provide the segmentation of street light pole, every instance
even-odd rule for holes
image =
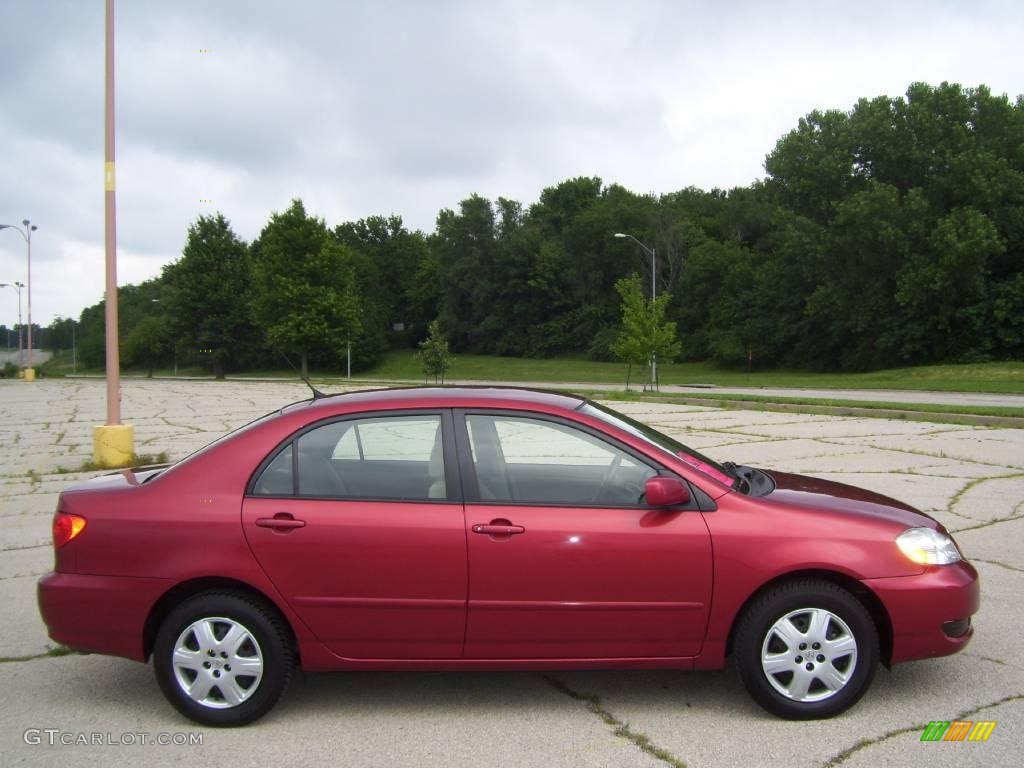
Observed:
[[[28,326],[27,340],[28,344],[27,357],[27,364],[26,371],[33,371],[31,374],[26,372],[26,380],[34,380],[34,371],[32,364],[33,345],[32,332],[31,267],[31,238],[32,232],[36,230],[37,226],[30,223],[29,219],[24,219],[22,223],[25,227],[27,246],[27,304]]]
[[[21,298],[21,290],[25,285],[17,281],[13,283],[0,283],[0,287],[10,287],[17,292],[18,296],[18,362],[19,368],[24,368],[23,337],[22,311]]]
[[[649,247],[632,235],[624,233],[615,233],[613,237],[620,238],[627,238],[633,241],[651,257],[652,263],[652,284],[651,295],[652,305],[656,295],[656,252],[653,247]],[[657,390],[657,369],[656,354],[652,353],[650,364],[651,372],[651,385],[653,390]]]
[[[121,422],[121,397],[118,338],[118,299],[116,265],[115,86],[114,50],[115,46],[114,0],[106,0],[105,37],[105,99],[104,122],[105,161],[104,176],[105,198],[105,276],[106,406],[107,419],[104,425],[94,427],[94,462],[103,467],[129,466],[134,455],[133,428]]]
[[[28,310],[28,363],[26,368],[25,379],[29,381],[34,380],[34,371],[32,367],[32,329],[31,306],[31,234],[39,228],[27,219],[22,221],[25,230],[16,225],[0,224],[0,229],[11,229],[18,232],[26,241],[27,245],[27,288]]]
[[[106,357],[105,362],[107,390],[106,427],[121,425],[118,319],[118,300],[116,268],[115,121],[114,64],[114,0],[106,0],[105,32],[106,36],[105,63],[105,319],[106,323],[105,336]]]

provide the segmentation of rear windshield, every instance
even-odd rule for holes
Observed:
[[[212,442],[200,448],[178,461],[173,463],[168,469],[160,473],[154,476],[161,476],[181,465],[194,459],[218,446],[227,440],[231,439],[266,421],[267,421],[281,414],[284,409],[280,409],[264,415],[218,438]]]

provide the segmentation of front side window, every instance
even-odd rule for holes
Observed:
[[[293,491],[302,497],[395,500],[442,500],[448,497],[444,460],[442,419],[440,415],[406,415],[343,420],[326,424],[302,434],[278,454],[259,477],[253,489],[256,495],[281,495],[273,492],[291,482],[292,450],[296,453],[297,474]]]
[[[615,506],[639,505],[647,478],[656,474],[655,470],[616,447],[586,432],[564,424],[525,417],[497,415],[468,415],[466,419],[472,457],[481,500],[499,502]]]

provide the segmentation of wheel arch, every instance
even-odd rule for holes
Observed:
[[[725,653],[727,657],[732,654],[735,633],[740,620],[752,603],[767,592],[785,583],[811,578],[831,583],[845,590],[854,596],[866,609],[874,622],[878,633],[880,649],[880,659],[887,669],[890,665],[893,645],[893,627],[886,608],[874,592],[855,578],[840,572],[816,569],[809,569],[782,574],[766,582],[750,594],[733,617],[727,638]]]
[[[274,601],[262,591],[244,582],[234,579],[222,577],[199,577],[182,582],[169,589],[155,602],[146,619],[143,630],[143,657],[146,662],[151,656],[158,631],[164,620],[173,609],[182,602],[198,594],[213,590],[236,592],[257,601],[275,613],[289,633],[296,658],[299,654],[299,646],[294,628],[286,615]]]

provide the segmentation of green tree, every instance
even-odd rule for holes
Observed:
[[[492,312],[500,279],[495,269],[497,245],[495,235],[496,224],[493,206],[489,200],[474,194],[460,203],[458,213],[446,208],[439,213],[433,247],[438,256],[444,290],[441,307],[441,321],[450,334],[455,348],[493,354],[495,334],[503,320]]]
[[[163,268],[163,287],[159,301],[171,321],[178,350],[209,364],[218,379],[223,379],[226,371],[239,365],[259,342],[259,335],[252,318],[249,296],[251,281],[251,269],[247,246],[234,233],[229,222],[220,212],[213,216],[201,216],[190,226],[181,259]],[[174,346],[168,344],[163,353],[174,351]]]
[[[615,288],[621,298],[622,330],[612,347],[613,354],[624,362],[648,366],[654,359],[669,363],[680,353],[681,345],[677,336],[676,323],[666,320],[665,311],[672,298],[670,294],[664,293],[652,300],[646,300],[643,296],[640,277],[634,274],[616,281]],[[644,390],[649,380],[645,374]]]
[[[440,282],[430,274],[430,251],[424,233],[408,231],[399,216],[372,216],[355,222],[350,222],[334,227],[333,236],[336,241],[348,247],[352,255],[358,291],[361,298],[362,336],[354,351],[356,366],[367,367],[376,363],[388,345],[405,345],[409,336],[424,332],[429,319],[437,316],[437,298]]]
[[[68,350],[72,348],[73,336],[72,327],[75,321],[70,318],[64,318],[57,316],[46,328],[46,346],[55,354],[62,350]],[[0,325],[0,339],[5,339],[4,332],[6,329]]]
[[[162,278],[156,278],[137,285],[126,285],[118,287],[118,303],[119,339],[123,342],[138,323],[151,316],[163,316],[158,298],[162,290]],[[102,368],[105,364],[105,299],[95,304],[84,309],[80,315],[76,329],[76,342],[79,360],[85,368]],[[131,359],[124,355],[122,350],[122,359],[129,364],[135,363]]]
[[[168,331],[168,325],[162,317],[152,315],[143,318],[138,322],[134,326],[124,339],[122,346],[122,357],[125,364],[130,365],[144,365],[147,369],[147,377],[152,378],[154,366],[164,358],[174,341]]]
[[[417,354],[421,362],[425,376],[428,381],[433,378],[434,382],[443,384],[446,372],[450,369],[455,359],[450,354],[448,342],[440,329],[440,324],[437,319],[428,323],[428,337],[419,344],[420,350]]]
[[[777,144],[765,163],[770,176],[764,190],[777,205],[821,227],[820,247],[799,252],[792,274],[801,278],[791,293],[805,298],[807,315],[797,323],[803,331],[792,346],[792,361],[801,366],[856,369],[901,364],[1017,357],[1024,353],[1012,306],[1020,306],[1018,277],[1024,267],[1024,103],[993,95],[986,87],[964,88],[956,84],[913,83],[903,97],[862,99],[848,112],[811,113]]]
[[[330,238],[323,220],[307,215],[302,202],[296,198],[285,212],[273,214],[261,233],[254,249],[253,280],[253,307],[255,316],[273,346],[297,352],[300,356],[302,377],[308,376],[308,362],[312,354],[321,363],[337,365],[348,341],[356,341],[361,334],[360,303],[352,255],[347,247]]]

